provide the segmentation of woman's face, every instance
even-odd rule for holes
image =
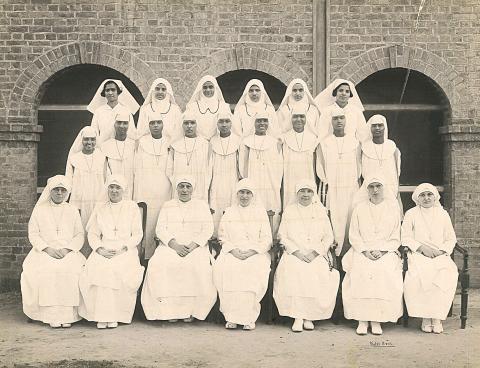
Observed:
[[[190,183],[186,182],[182,182],[177,185],[177,193],[180,201],[185,202],[186,202],[190,201],[193,191],[193,187]]]
[[[51,199],[55,204],[59,204],[63,202],[64,201],[67,194],[67,190],[65,188],[61,187],[56,187],[51,190],[50,195]]]
[[[232,125],[232,121],[230,119],[226,118],[222,118],[218,120],[217,125],[218,129],[222,134],[226,134],[230,133]]]
[[[304,114],[293,114],[292,117],[292,125],[293,129],[297,132],[300,132],[304,130],[304,127],[306,123],[306,118]]]
[[[426,191],[419,194],[418,199],[420,206],[426,208],[430,208],[434,205],[435,199],[435,197],[433,193],[429,191]]]
[[[195,120],[186,120],[184,121],[183,122],[182,127],[184,131],[184,135],[187,137],[189,137],[193,138],[196,136],[197,124]]]
[[[347,84],[341,84],[337,89],[336,97],[336,101],[340,103],[348,103],[351,93],[350,88]]]
[[[107,83],[104,88],[104,93],[106,98],[108,102],[113,102],[118,100],[118,92],[116,84],[111,82],[112,83]]]
[[[261,94],[262,93],[260,87],[256,85],[251,85],[248,91],[248,95],[250,99],[254,102],[258,102],[260,100]]]
[[[123,196],[123,192],[124,192],[123,188],[117,184],[110,184],[108,187],[108,194],[109,198],[112,203],[117,203],[121,201]]]
[[[167,94],[167,87],[162,83],[160,83],[156,85],[154,91],[154,95],[156,99],[161,100],[165,99],[165,98]]]
[[[242,207],[247,207],[251,202],[253,197],[253,193],[250,190],[246,189],[242,189],[237,192],[237,197],[239,202]]]
[[[303,87],[302,84],[298,83],[297,83],[293,85],[292,90],[292,95],[294,100],[298,102],[299,101],[303,99],[305,92]]]
[[[382,184],[377,182],[371,182],[367,187],[369,197],[371,202],[376,203],[378,203],[382,201],[384,197],[384,189]]]
[[[264,118],[257,118],[255,121],[255,133],[258,134],[265,134],[268,129],[269,122],[268,119]]]
[[[82,139],[82,143],[83,147],[82,152],[88,154],[92,153],[94,151],[96,144],[96,138],[94,137],[83,137]]]
[[[304,206],[307,206],[311,204],[314,195],[314,191],[308,188],[301,188],[297,193],[297,197],[298,203],[299,203]]]
[[[208,98],[213,97],[215,91],[215,87],[213,83],[209,81],[206,81],[202,86],[202,91],[204,96]]]
[[[371,129],[372,137],[376,138],[384,136],[385,126],[383,123],[375,123],[371,124]]]
[[[152,136],[157,136],[161,134],[163,130],[163,121],[161,120],[153,120],[149,122],[149,129],[151,133]]]

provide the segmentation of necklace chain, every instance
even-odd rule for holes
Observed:
[[[187,166],[189,166],[193,156],[195,149],[197,138],[197,137],[194,138],[194,142],[192,150],[190,153],[190,158],[189,156],[187,148],[186,139],[184,135],[184,140],[185,152],[187,160]]]
[[[54,206],[51,202],[50,204],[50,208],[52,213],[52,215],[55,225],[55,229],[57,237],[58,237],[60,230],[60,223],[63,217],[63,213],[65,208],[62,206],[63,207],[62,210],[58,219],[57,218],[55,215]]]
[[[120,209],[117,218],[114,217],[111,202],[109,207],[110,209],[110,214],[112,218],[114,225],[113,232],[114,230],[114,235],[116,238],[117,234],[118,230],[119,230],[117,225],[121,216],[121,213],[123,208],[123,204],[120,204]]]

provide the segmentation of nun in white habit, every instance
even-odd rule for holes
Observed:
[[[161,208],[156,229],[156,233],[161,242],[149,262],[144,284],[142,290],[141,301],[147,320],[168,320],[175,323],[180,318],[185,322],[191,322],[195,319],[204,320],[215,303],[218,294],[213,283],[211,259],[207,242],[213,234],[213,221],[207,201],[192,198],[195,184],[191,175],[177,178],[175,187],[178,197],[165,203]]]
[[[81,129],[70,149],[67,161],[65,176],[69,179],[72,184],[72,188],[69,202],[77,207],[80,211],[83,226],[86,226],[95,206],[103,196],[105,178],[106,174],[106,158],[102,151],[97,146],[97,133],[92,127],[88,126]]]
[[[106,174],[107,178],[113,175],[122,175],[126,180],[128,190],[125,191],[124,198],[132,199],[134,187],[134,162],[136,142],[135,141],[135,137],[131,138],[129,137],[128,132],[129,127],[133,124],[133,119],[130,114],[120,113],[115,117],[114,130],[110,133],[113,135],[102,144],[101,148],[106,157]]]
[[[295,332],[314,329],[313,321],[326,319],[330,318],[334,310],[339,283],[339,272],[333,268],[327,254],[334,241],[331,225],[324,207],[315,193],[316,187],[315,183],[309,179],[300,179],[296,186],[297,202],[285,207],[279,231],[280,242],[284,245],[285,249],[276,271],[274,283],[274,297],[280,315],[287,316],[294,318],[292,329]]]
[[[241,141],[241,137],[231,132],[233,117],[229,109],[223,109],[217,115],[217,127],[218,133],[212,137],[210,141],[212,156],[211,155],[212,173],[212,179],[209,190],[209,199],[210,207],[213,211],[214,227],[214,236],[217,237],[219,223],[225,209],[231,206],[235,195],[235,186],[238,181],[240,176],[239,169],[239,149]]]
[[[257,115],[268,116],[269,124],[267,134],[276,138],[280,137],[281,131],[275,109],[268,95],[262,82],[257,79],[252,79],[247,84],[242,95],[237,104],[234,111],[234,119],[233,132],[242,137],[246,137],[255,133],[255,120]]]
[[[181,117],[182,113],[180,107],[176,104],[172,87],[170,83],[165,78],[157,78],[152,83],[146,98],[140,109],[139,117],[137,126],[138,138],[142,137],[144,134],[148,134],[150,121],[155,120],[161,120],[163,123],[163,130],[162,135],[171,142],[172,142],[182,137]]]
[[[375,175],[366,179],[354,199],[355,206],[352,214],[349,232],[349,238],[351,246],[341,261],[346,274],[342,286],[342,293],[345,318],[358,321],[357,335],[366,335],[370,321],[372,333],[376,335],[382,334],[381,322],[396,322],[403,312],[402,296],[403,292],[402,264],[398,251],[400,244],[400,214],[396,200],[385,185],[386,181],[381,175]]]
[[[144,249],[144,258],[148,259],[153,255],[155,248],[155,228],[161,206],[167,201],[172,198],[172,191],[170,179],[167,175],[167,168],[170,142],[168,137],[163,134],[165,129],[163,120],[164,116],[157,112],[147,116],[152,120],[148,122],[148,126],[143,130],[137,130],[143,135],[139,138],[134,163],[134,200],[138,202],[145,202],[147,205],[147,214],[145,234],[143,243]]]
[[[339,107],[345,110],[345,114],[347,123],[345,127],[345,134],[349,135],[353,135],[360,141],[366,139],[364,127],[366,122],[365,118],[363,114],[364,108],[357,92],[354,84],[350,81],[342,79],[336,79],[326,87],[314,100],[319,108],[321,113],[318,126],[318,138],[322,140],[331,133],[331,110]]]
[[[240,151],[240,170],[242,177],[252,179],[255,186],[255,193],[262,202],[267,211],[271,210],[275,212],[273,219],[274,229],[274,234],[276,234],[280,220],[279,213],[281,210],[281,196],[280,192],[283,174],[283,161],[281,144],[279,140],[267,134],[270,125],[269,114],[265,112],[263,113],[258,113],[255,118],[255,133],[243,139]]]
[[[287,132],[282,135],[283,143],[282,151],[283,155],[283,206],[296,202],[296,184],[299,178],[303,178],[315,181],[316,177],[315,172],[315,153],[318,143],[317,137],[310,129],[306,128],[307,121],[305,111],[294,107],[290,118],[292,128]]]
[[[440,196],[435,186],[424,182],[416,188],[412,196],[416,206],[406,212],[402,227],[402,245],[406,246],[412,251],[408,257],[408,270],[405,277],[404,286],[405,300],[409,316],[422,318],[422,330],[426,332],[443,333],[442,320],[446,319],[454,297],[458,278],[458,268],[450,257],[456,242],[456,236],[449,216],[439,202]]]
[[[288,86],[284,96],[277,111],[277,115],[282,132],[285,133],[292,129],[292,117],[294,112],[301,112],[305,115],[306,123],[305,128],[311,133],[317,136],[320,116],[320,112],[312,96],[309,91],[306,83],[302,79],[296,78],[291,81]]]
[[[385,185],[388,189],[395,197],[399,204],[402,217],[403,215],[403,207],[399,191],[399,179],[401,171],[401,155],[400,151],[393,140],[388,139],[388,128],[386,118],[381,115],[374,115],[368,121],[365,130],[367,138],[362,142],[361,147],[362,152],[361,159],[362,176],[365,178],[380,172],[386,181]]]
[[[251,330],[255,328],[255,323],[260,313],[260,302],[267,291],[271,259],[268,251],[272,245],[271,226],[265,209],[258,201],[255,191],[255,187],[249,179],[244,179],[236,184],[236,203],[227,209],[221,220],[219,231],[219,239],[222,245],[222,250],[214,265],[214,281],[220,297],[220,310],[225,316],[227,329],[235,329],[238,324],[243,325],[243,330]]]
[[[47,323],[54,328],[62,327],[67,328],[73,323],[81,319],[78,313],[78,307],[80,302],[79,277],[85,262],[85,257],[80,253],[84,240],[84,232],[78,210],[75,206],[66,202],[71,186],[69,181],[64,175],[58,175],[49,179],[37,203],[34,208],[28,224],[28,238],[33,248],[29,252],[23,263],[23,271],[21,275],[21,286],[23,311],[29,318]]]
[[[144,269],[139,262],[138,251],[137,247],[143,236],[140,210],[135,202],[124,198],[124,193],[128,190],[125,178],[119,175],[112,175],[107,180],[105,187],[105,200],[96,206],[87,226],[88,237],[89,243],[93,251],[87,261],[80,279],[80,288],[83,302],[80,306],[79,312],[82,317],[90,321],[96,321],[98,329],[113,328],[117,327],[119,322],[127,324],[131,322],[136,302],[137,291],[142,281]]]
[[[198,128],[197,115],[187,110],[182,117],[182,125],[183,133],[181,138],[171,144],[171,148],[169,152],[169,160],[167,166],[167,173],[173,185],[175,182],[175,178],[187,175],[192,176],[195,181],[196,185],[194,197],[200,199],[208,201],[208,191],[211,180],[212,171],[211,160],[211,147],[209,141],[201,135],[198,134]]]
[[[215,77],[207,75],[200,79],[186,107],[185,112],[192,114],[196,117],[198,128],[198,134],[209,140],[216,134],[217,128],[217,121],[216,117],[219,111],[223,110],[230,109],[229,105],[225,101],[221,90]]]
[[[128,114],[132,123],[129,125],[128,134],[129,138],[136,139],[136,133],[133,116],[137,111],[139,106],[134,98],[120,80],[112,79],[105,79],[98,88],[87,108],[93,115],[91,125],[95,130],[97,134],[98,140],[97,144],[100,146],[103,142],[113,136],[114,125],[116,118],[119,114]]]

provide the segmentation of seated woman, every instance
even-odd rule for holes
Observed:
[[[201,320],[205,319],[216,301],[217,294],[213,283],[209,249],[207,243],[213,232],[213,221],[207,201],[192,198],[194,187],[194,181],[191,176],[184,176],[176,179],[176,199],[165,202],[160,211],[156,228],[156,234],[161,242],[150,259],[141,295],[141,301],[147,320],[168,320],[173,323],[182,318],[184,322],[192,322],[195,318]]]
[[[86,262],[85,269],[80,278],[80,285],[83,301],[80,306],[80,315],[90,321],[96,321],[98,329],[113,328],[118,327],[118,322],[125,323],[131,322],[136,302],[137,291],[141,283],[144,269],[139,262],[137,246],[140,242],[143,236],[140,212],[136,202],[122,198],[127,190],[125,177],[118,175],[112,175],[107,179],[106,184],[108,199],[96,206],[87,226],[88,240],[93,251]]]
[[[63,327],[68,328],[72,323],[81,319],[78,313],[80,294],[78,284],[81,271],[86,258],[79,252],[84,242],[84,232],[78,210],[75,206],[65,202],[68,196],[71,186],[67,178],[60,174],[49,179],[32,213],[28,226],[28,238],[33,247],[25,259],[21,276],[21,284],[23,311],[29,318],[47,323],[53,328]]]
[[[334,310],[339,283],[339,272],[331,268],[328,258],[328,252],[334,240],[332,228],[325,209],[315,194],[316,186],[312,180],[300,180],[296,186],[297,201],[285,208],[279,232],[281,241],[286,250],[283,255],[276,270],[273,295],[280,315],[287,316],[294,318],[292,329],[295,332],[314,329],[313,320],[321,320],[330,318]]]
[[[270,223],[265,209],[257,203],[254,187],[249,179],[244,179],[236,184],[237,204],[226,209],[220,223],[219,232],[219,239],[222,245],[222,250],[214,266],[214,281],[220,296],[220,310],[225,316],[227,329],[235,329],[238,324],[243,325],[243,330],[253,330],[261,309],[260,302],[267,291],[271,259],[268,251],[271,246],[272,240]]]
[[[454,297],[458,278],[458,268],[450,257],[456,242],[456,236],[449,216],[439,203],[440,196],[435,186],[424,182],[416,188],[412,196],[416,206],[406,212],[401,231],[402,244],[408,247],[412,252],[408,257],[408,270],[405,277],[404,286],[405,300],[409,316],[422,318],[422,330],[428,333],[432,332],[437,333],[443,332],[442,320],[445,320]]]
[[[382,334],[381,322],[396,322],[402,314],[403,307],[402,302],[403,283],[402,276],[402,263],[397,251],[400,244],[400,212],[394,195],[390,193],[386,187],[384,178],[378,174],[365,180],[354,200],[355,207],[352,214],[349,232],[350,242],[352,246],[342,259],[343,268],[346,273],[342,286],[342,293],[345,318],[358,320],[357,334],[362,335],[367,334],[368,322],[371,322],[372,333],[376,335]]]

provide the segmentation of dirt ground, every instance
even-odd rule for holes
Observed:
[[[317,367],[480,367],[480,292],[475,290],[471,292],[469,304],[469,317],[465,331],[459,328],[459,296],[455,298],[454,314],[444,325],[446,330],[442,335],[426,334],[419,330],[419,320],[411,318],[408,328],[392,324],[385,325],[383,336],[356,336],[353,323],[344,320],[338,326],[329,321],[317,322],[315,330],[310,332],[292,333],[289,324],[268,325],[259,323],[255,331],[227,331],[222,325],[203,322],[196,322],[192,324],[160,322],[148,322],[137,319],[130,325],[124,325],[112,330],[97,330],[94,323],[79,322],[70,329],[53,329],[38,322],[28,323],[21,310],[21,301],[18,293],[0,294],[0,367],[33,368],[58,368],[189,367]]]

